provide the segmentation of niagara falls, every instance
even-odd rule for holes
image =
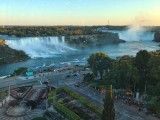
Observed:
[[[1,0],[0,5],[0,96],[0,120],[160,120],[160,13],[160,0]]]
[[[24,65],[30,68],[31,69],[35,69],[41,67],[45,64],[46,65],[45,67],[54,65],[57,66],[62,66],[74,64],[79,64],[83,65],[86,64],[87,60],[89,54],[100,51],[104,51],[107,52],[110,57],[114,58],[119,57],[124,55],[128,55],[135,56],[138,51],[141,50],[146,49],[149,51],[159,50],[159,44],[155,42],[153,42],[155,32],[151,32],[146,29],[139,26],[128,26],[126,30],[120,30],[122,31],[114,30],[102,30],[103,32],[107,32],[118,33],[120,39],[122,39],[126,41],[125,43],[115,44],[106,44],[93,46],[83,47],[84,48],[73,46],[67,43],[65,39],[65,36],[58,37],[54,36],[40,37],[19,37],[21,38],[15,37],[3,36],[6,40],[6,44],[10,47],[17,50],[21,50],[31,57],[31,59],[27,61],[22,62],[13,64],[5,65],[5,69],[3,66],[0,66],[1,71],[3,68],[3,72],[0,72],[1,76],[7,75],[13,71],[15,66],[17,68]]]

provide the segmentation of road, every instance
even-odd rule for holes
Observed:
[[[59,87],[67,86],[68,87],[77,92],[92,102],[98,107],[103,110],[103,100],[104,96],[94,89],[90,88],[87,86],[82,85],[79,87],[75,87],[75,83],[78,81],[82,80],[84,75],[82,74],[89,72],[89,71],[78,72],[78,76],[73,76],[70,71],[66,71],[62,72],[57,72],[43,73],[39,74],[35,77],[31,77],[27,78],[23,77],[16,77],[4,79],[0,80],[0,89],[4,88],[5,86],[7,89],[8,85],[22,85],[32,84],[34,83],[39,84],[46,80],[49,81],[49,85],[51,85],[58,88]],[[116,103],[115,101],[116,119],[119,120],[158,120],[158,119],[152,116],[145,115],[144,113],[140,112],[136,109],[124,104],[122,101],[117,101]],[[67,75],[70,75],[70,77],[67,77]]]
[[[17,76],[18,77],[14,77],[5,79],[0,79],[0,90],[4,90],[8,89],[8,88],[10,84],[11,89],[12,88],[23,86],[31,85],[35,85],[39,84],[38,78],[36,78],[26,79],[25,77],[21,77]]]
[[[52,75],[45,76],[45,78],[49,79],[51,85],[53,85],[57,87],[61,87],[66,86],[77,92],[86,98],[90,101],[92,102],[98,107],[103,110],[103,100],[104,96],[100,94],[97,90],[87,87],[89,86],[81,85],[80,87],[76,87],[75,84],[77,81],[81,81],[83,78],[83,76],[84,72],[80,72],[78,77],[80,78],[78,80],[77,77],[73,77],[66,78],[66,75],[70,75],[70,73],[68,72],[64,73],[62,73],[54,74],[54,78]],[[138,109],[139,108],[133,108],[125,104],[121,101],[117,101],[115,102],[116,118],[118,120],[159,120],[159,119],[149,115],[145,115],[143,112],[139,112]]]

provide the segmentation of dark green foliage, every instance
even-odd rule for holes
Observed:
[[[93,72],[95,76],[98,76],[99,75],[102,81],[103,76],[107,74],[109,70],[109,69],[111,66],[111,60],[108,56],[108,55],[103,52],[100,52],[93,54],[89,57],[88,62],[89,65]]]
[[[63,92],[67,93],[68,94],[74,98],[74,99],[79,100],[79,102],[83,104],[92,110],[92,111],[101,116],[102,112],[101,110],[96,107],[96,106],[86,99],[80,95],[71,90],[67,88],[61,88],[63,89],[58,89],[57,92],[57,94]]]
[[[78,115],[84,120],[88,120],[92,118],[88,115],[89,114],[85,112],[80,108],[74,105],[70,104],[66,104],[65,106],[72,111]]]
[[[156,96],[160,96],[160,91],[159,93],[160,89],[160,56],[156,56],[158,57],[152,57],[150,60],[148,65],[150,70],[148,74],[148,90],[149,88],[148,94]]]
[[[94,75],[89,73],[85,75],[83,79],[84,82],[92,82],[94,79]]]
[[[28,71],[28,68],[24,67],[23,67],[16,69],[13,73],[12,75],[22,75]]]
[[[122,89],[130,89],[134,90],[135,89],[135,85],[139,82],[139,78],[138,69],[137,71],[136,67],[132,66],[133,65],[128,62],[124,61],[117,60],[119,61],[114,61],[116,62],[112,63],[112,67],[105,79],[107,81],[108,85],[112,84],[115,88]]]
[[[81,118],[76,114],[63,105],[57,102],[55,104],[55,109],[64,115],[64,116],[70,120],[81,120]]]
[[[102,113],[102,117],[101,120],[115,120],[115,111],[113,98],[111,96],[112,93],[109,91],[106,95],[105,99],[104,100],[104,109]]]
[[[97,34],[101,34],[102,32],[97,31],[93,30],[93,27],[85,26],[80,27],[82,26],[7,26],[5,27],[0,27],[0,34],[3,35],[7,35],[11,36],[14,35],[18,37],[25,37],[42,36],[62,36],[79,35],[88,35]]]
[[[147,67],[150,57],[150,53],[149,55],[148,51],[144,50],[142,50],[138,52],[135,58],[135,64],[138,69],[140,72],[142,78],[145,78],[146,77],[147,69],[149,67]]]
[[[135,60],[135,65],[139,71],[141,81],[140,79],[140,86],[139,87],[144,89],[145,87],[144,93],[146,93],[146,87],[145,89],[147,82],[147,75],[149,71],[148,67],[148,63],[150,58],[150,55],[148,51],[144,50],[140,50],[136,55]]]
[[[114,88],[119,89],[124,89],[133,91],[135,93],[138,89],[141,94],[147,93],[146,94],[150,96],[150,98],[159,97],[160,97],[160,51],[149,52],[145,50],[142,50],[137,53],[136,57],[124,56],[117,58],[119,59],[113,60],[109,60],[110,62],[109,66],[104,66],[106,65],[102,64],[107,62],[102,62],[105,55],[103,54],[102,53],[101,57],[97,57],[96,54],[92,54],[88,60],[88,62],[92,71],[94,74],[95,76],[98,72],[100,74],[101,71],[109,69],[109,70],[106,75],[106,73],[105,72],[103,79],[103,84],[101,85],[105,85],[107,88],[109,85],[113,85]],[[88,75],[85,77],[89,79],[91,77]],[[159,107],[158,106],[157,111],[160,111]],[[100,80],[99,83],[100,84],[101,84]]]
[[[15,50],[10,48],[6,45],[0,45],[0,65],[3,64],[7,64],[17,62],[23,61],[29,59],[28,55],[27,55],[22,51]]]
[[[154,96],[160,96],[159,88],[160,82],[160,51],[149,52],[145,50],[142,50],[137,53],[136,57],[124,56],[117,58],[119,59],[113,60],[109,60],[109,66],[103,67],[105,66],[102,61],[103,61],[103,57],[96,57],[96,54],[92,54],[88,60],[88,62],[95,76],[99,71],[107,70],[109,67],[109,71],[107,71],[107,74],[104,72],[105,73],[103,79],[103,85],[109,86],[111,84],[115,87],[113,88],[122,89],[129,89],[135,92],[139,89],[140,93],[144,93],[145,83],[146,85],[146,90],[147,94]],[[89,79],[91,77],[88,75],[84,77]],[[100,56],[105,56],[102,52],[102,55]],[[97,62],[98,66],[96,64]]]

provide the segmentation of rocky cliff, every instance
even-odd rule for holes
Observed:
[[[159,42],[160,42],[160,32],[156,32],[154,36],[154,41]]]
[[[68,44],[73,44],[79,46],[93,45],[102,44],[111,44],[116,43],[114,44],[121,43],[125,42],[126,41],[119,39],[119,35],[117,33],[113,33],[107,32],[107,33],[95,35],[78,35],[66,36],[66,42],[70,43]]]
[[[5,41],[0,39],[0,65],[3,64],[8,64],[17,62],[24,61],[28,59],[30,58],[22,51],[18,51],[10,48],[5,44]]]

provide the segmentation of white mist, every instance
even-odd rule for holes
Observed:
[[[74,50],[74,49],[66,45],[64,41],[64,37],[63,36],[62,41],[61,43],[58,39],[58,37],[29,37],[27,38],[21,38],[18,40],[6,40],[7,45],[12,48],[17,50],[21,50],[25,52],[27,54],[32,58],[43,57],[41,58],[51,57],[55,55],[60,54],[64,52],[68,52],[69,51]]]
[[[128,41],[150,41],[154,39],[154,33],[152,32],[150,32],[145,28],[141,26],[136,24],[137,25],[130,25],[126,31],[122,31],[118,32],[119,34],[120,39],[122,39]]]

